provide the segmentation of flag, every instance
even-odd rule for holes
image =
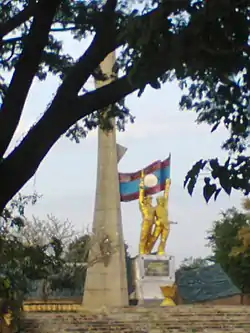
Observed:
[[[162,161],[159,160],[151,164],[144,169],[144,176],[151,174],[155,175],[157,179],[157,184],[153,187],[145,187],[145,195],[151,195],[157,193],[165,189],[165,183],[166,179],[170,178],[170,161],[171,157],[169,156],[166,160]],[[126,202],[135,200],[139,198],[139,188],[141,173],[142,169],[134,173],[119,173],[120,193],[121,201]]]

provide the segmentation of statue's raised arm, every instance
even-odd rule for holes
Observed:
[[[141,175],[139,187],[139,204],[140,208],[142,208],[144,201],[145,193],[144,178],[144,172],[142,169],[141,174]]]
[[[164,195],[165,201],[165,205],[164,205],[166,209],[167,209],[169,197],[169,193],[170,189],[171,181],[170,179],[166,179],[165,184]]]

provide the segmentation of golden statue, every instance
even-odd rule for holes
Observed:
[[[151,235],[152,229],[154,224],[155,214],[155,210],[153,206],[152,205],[152,197],[150,196],[145,196],[144,175],[144,171],[141,171],[141,176],[139,188],[139,205],[142,216],[141,234],[140,237],[139,253],[142,254],[148,254],[149,252],[147,248],[148,246],[149,239]]]
[[[152,250],[159,237],[160,237],[160,243],[157,252],[158,255],[161,255],[165,254],[165,250],[167,239],[169,235],[170,227],[170,225],[168,217],[168,207],[169,191],[171,182],[170,179],[167,179],[165,185],[164,194],[161,196],[157,197],[157,204],[155,208],[155,226],[154,230],[152,234],[149,238],[147,249],[150,254]]]

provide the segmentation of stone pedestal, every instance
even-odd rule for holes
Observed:
[[[175,272],[174,257],[167,255],[139,255],[134,258],[133,264],[134,276],[134,286],[135,288],[133,293],[130,297],[130,300],[134,299],[138,299],[138,304],[142,304],[146,305],[149,304],[160,305],[164,298],[161,287],[166,286],[172,286],[175,282]]]

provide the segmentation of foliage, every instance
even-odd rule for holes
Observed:
[[[133,275],[133,259],[130,254],[128,248],[128,246],[125,242],[125,262],[126,266],[127,280],[128,293],[130,296],[130,294],[133,290],[134,286]]]
[[[14,315],[14,325],[18,325],[23,300],[29,297],[30,292],[36,292],[38,299],[42,296],[43,300],[47,300],[55,292],[61,294],[64,290],[68,290],[72,295],[76,291],[82,293],[85,281],[87,267],[105,259],[100,248],[92,253],[91,260],[89,260],[89,252],[92,247],[102,247],[98,235],[87,234],[80,236],[76,234],[72,225],[68,220],[61,222],[57,218],[50,216],[44,221],[34,217],[32,221],[26,219],[24,213],[25,206],[31,202],[34,204],[39,196],[35,194],[31,196],[23,196],[20,194],[11,201],[9,206],[5,208],[4,213],[0,218],[0,298],[1,316],[10,310]],[[39,292],[39,286],[42,286],[42,295]],[[112,248],[110,255],[117,249]],[[130,256],[126,250],[126,259]]]
[[[47,215],[47,219],[43,220],[37,217],[32,216],[34,217],[30,220],[25,218],[23,227],[19,232],[19,237],[23,240],[21,241],[32,245],[36,244],[41,245],[46,244],[53,238],[59,239],[63,246],[67,248],[72,241],[75,236],[76,238],[76,232],[73,225],[69,220],[61,221],[53,215]]]
[[[231,254],[233,256],[237,256],[241,255],[246,256],[250,255],[250,225],[249,227],[250,219],[250,200],[249,198],[245,198],[242,203],[242,206],[245,211],[246,218],[248,223],[248,225],[244,226],[238,230],[237,235],[237,237],[238,241],[239,239],[240,245],[233,247]]]
[[[44,244],[31,244],[23,243],[19,236],[19,232],[23,228],[24,222],[24,209],[26,204],[31,201],[35,202],[37,196],[24,196],[18,195],[4,211],[4,213],[0,219],[1,224],[0,237],[0,298],[2,301],[2,311],[1,315],[9,309],[14,313],[14,324],[17,324],[18,314],[22,306],[22,302],[29,289],[30,284],[30,280],[38,280],[46,279],[51,271],[55,272],[61,269],[62,263],[61,257],[62,251],[62,247],[60,241],[54,237]]]
[[[240,230],[245,227],[250,228],[250,222],[247,215],[233,208],[222,213],[221,219],[214,222],[213,227],[209,232],[208,240],[213,253],[212,259],[217,263],[219,263],[235,284],[238,287],[244,292],[249,293],[250,291],[250,246],[245,252],[240,255],[232,255],[233,248],[242,246],[242,242],[237,236]]]
[[[194,269],[202,267],[207,267],[209,264],[210,263],[208,258],[204,258],[198,257],[197,258],[189,257],[190,258],[185,258],[180,265],[179,269],[184,270]]]
[[[37,246],[42,247],[50,242],[51,239],[57,239],[61,246],[61,251],[59,256],[60,260],[60,267],[48,267],[47,274],[38,279],[34,279],[29,283],[26,297],[29,297],[30,292],[35,292],[38,298],[46,299],[51,296],[52,293],[66,289],[70,289],[73,291],[78,288],[81,287],[84,279],[82,271],[85,273],[85,268],[76,266],[74,261],[72,259],[72,265],[67,265],[69,249],[71,249],[73,242],[80,240],[79,236],[77,239],[77,234],[72,224],[69,220],[61,221],[54,216],[48,215],[46,221],[33,216],[32,220],[24,219],[23,227],[19,230],[18,237],[22,243],[31,246]],[[39,287],[41,287],[41,291]]]
[[[86,234],[84,235],[76,238],[69,244],[68,249],[65,255],[65,260],[68,262],[87,262],[90,248],[90,235]]]
[[[75,291],[80,292],[84,292],[84,286],[88,267],[95,264],[103,259],[102,257],[98,256],[91,256],[92,260],[89,259],[89,252],[92,246],[94,245],[91,240],[91,236],[88,234],[84,235],[76,238],[70,243],[66,252],[64,255],[64,263],[63,268],[59,273],[55,275],[51,275],[49,279],[51,288],[51,292],[56,290],[60,292],[64,289],[67,289],[71,291],[71,293]],[[125,243],[125,256],[127,276],[128,285],[128,289],[131,290],[133,284],[132,277],[132,259],[128,251],[128,247]]]
[[[77,296],[82,296],[83,292],[84,285],[86,277],[87,267],[82,263],[75,263],[77,262],[70,263],[64,262],[60,270],[56,272],[51,272],[51,273],[44,282],[45,282],[46,289],[43,288],[43,293],[42,297],[48,299],[50,297],[54,298],[55,293],[56,294],[61,296],[59,297],[63,297],[66,291],[68,296],[68,294],[73,295],[77,292]],[[39,294],[38,297],[41,297]],[[45,295],[44,290],[46,293]]]
[[[62,222],[53,216],[48,216],[48,220],[41,220],[37,218],[30,220],[26,219],[24,213],[25,206],[30,203],[34,204],[39,196],[35,194],[31,196],[25,196],[19,195],[11,201],[9,206],[5,208],[0,221],[0,298],[2,301],[1,308],[5,313],[10,308],[14,315],[15,323],[17,323],[23,300],[29,296],[31,292],[35,293],[38,298],[48,299],[54,292],[61,292],[66,289],[72,293],[76,292],[82,292],[86,275],[86,271],[89,266],[103,260],[103,256],[100,249],[93,254],[90,261],[88,258],[89,252],[92,246],[99,247],[97,235],[86,234],[81,236],[77,235],[71,223],[67,220]],[[39,287],[42,287],[41,294]]]
[[[116,117],[117,126],[123,130],[126,122],[133,119],[124,103],[124,97],[137,90],[140,96],[148,85],[158,90],[164,82],[177,79],[183,91],[183,96],[180,102],[181,109],[196,111],[198,123],[207,122],[214,132],[219,126],[224,126],[228,131],[229,137],[223,145],[229,156],[225,162],[220,162],[216,157],[196,163],[185,179],[185,183],[191,195],[201,170],[206,167],[211,171],[210,178],[205,178],[204,195],[207,201],[213,196],[217,197],[222,188],[230,195],[232,189],[241,190],[247,195],[250,191],[250,163],[246,151],[248,146],[249,130],[249,5],[248,1],[180,0],[92,0],[88,1],[72,0],[41,0],[33,1],[19,0],[11,1],[3,0],[0,5],[0,133],[0,212],[8,202],[34,174],[45,156],[58,139],[65,133],[76,142],[89,131],[99,125],[103,128],[111,128],[110,118]],[[34,78],[44,81],[49,73],[56,76],[60,82],[59,88],[39,121],[35,124],[11,153],[6,153],[24,110],[24,106]],[[114,67],[114,73],[111,82],[99,89],[87,91],[85,86],[90,76],[102,81],[108,78],[101,71],[99,65],[106,56],[118,48],[121,52]],[[58,32],[66,34],[72,33],[72,37],[81,40],[87,36],[93,39],[87,50],[75,61],[70,54],[65,54]],[[10,78],[5,72],[14,73]]]
[[[89,234],[85,234],[72,240],[64,254],[64,258],[65,264],[62,271],[57,275],[56,279],[52,279],[51,284],[52,290],[70,289],[72,292],[76,290],[82,290],[84,287],[88,265],[88,261],[89,253],[91,246],[91,238]]]
[[[250,226],[246,226],[241,228],[240,228],[237,233],[237,238],[240,242],[240,245],[233,247],[231,252],[230,255],[233,256],[245,255],[244,256],[250,255],[249,251],[248,251],[250,247]]]
[[[242,206],[244,210],[245,210],[247,214],[250,214],[250,198],[245,198],[242,203]]]

